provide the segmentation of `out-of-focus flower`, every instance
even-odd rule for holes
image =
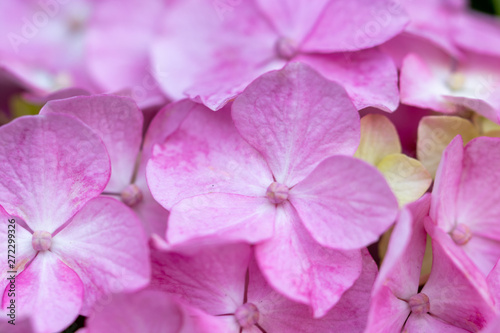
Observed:
[[[92,306],[108,293],[137,290],[148,283],[150,266],[147,259],[148,251],[140,222],[131,210],[115,199],[98,197],[108,182],[110,171],[109,159],[106,149],[99,138],[91,129],[72,117],[49,114],[41,116],[32,116],[19,118],[0,128],[0,138],[3,143],[0,147],[0,201],[2,222],[6,224],[8,220],[15,220],[16,255],[14,264],[7,260],[7,245],[1,249],[0,269],[1,275],[0,289],[4,290],[2,305],[4,310],[9,303],[8,271],[18,271],[15,280],[17,316],[31,318],[36,332],[47,332],[60,331],[70,324],[79,314],[88,315]],[[1,244],[8,244],[8,230],[5,224],[0,231]]]
[[[167,239],[172,245],[191,240],[220,243],[243,240],[256,244],[256,258],[270,284],[288,297],[313,306],[316,316],[322,315],[337,302],[343,291],[350,287],[360,272],[360,259],[359,249],[375,241],[393,222],[397,212],[397,201],[383,177],[374,167],[349,156],[355,152],[359,138],[359,116],[345,92],[339,85],[325,79],[304,64],[294,63],[279,71],[266,74],[251,84],[232,106],[232,118],[227,108],[214,114],[202,106],[194,108],[174,134],[167,138],[164,145],[156,148],[147,170],[148,183],[156,200],[171,211]]]
[[[5,32],[0,38],[0,67],[16,76],[30,92],[41,96],[64,88],[78,88],[85,89],[93,93],[114,93],[130,96],[143,107],[165,103],[166,99],[161,92],[158,84],[152,74],[148,59],[151,40],[155,36],[154,27],[159,22],[151,16],[160,14],[165,5],[162,1],[150,1],[146,3],[133,0],[121,1],[109,0],[103,1],[89,0],[46,0],[40,1],[29,0],[25,1],[3,2],[0,6],[0,30]],[[140,9],[143,13],[129,14]]]
[[[429,45],[418,53],[412,53],[405,57],[402,64],[400,81],[401,95],[401,102],[407,104],[430,109],[445,113],[452,114],[467,110],[472,110],[497,123],[500,121],[500,71],[498,68],[499,58],[465,51],[462,59],[455,59],[440,50]]]
[[[394,65],[388,56],[373,48],[400,33],[409,20],[398,2],[387,0],[363,1],[322,0],[313,2],[305,0],[265,0],[233,1],[229,4],[219,1],[203,1],[187,0],[173,2],[162,19],[162,33],[154,43],[152,49],[153,68],[161,75],[156,76],[166,94],[174,99],[187,97],[204,104],[214,110],[218,110],[240,93],[251,81],[270,70],[281,68],[290,61],[298,60],[309,64],[327,78],[342,83],[356,106],[362,108],[370,105],[389,111],[395,110],[398,104],[397,75]]]

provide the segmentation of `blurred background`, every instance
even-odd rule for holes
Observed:
[[[488,13],[500,15],[500,0],[472,0],[471,3],[472,8],[481,11]]]

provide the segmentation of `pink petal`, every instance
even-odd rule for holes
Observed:
[[[88,127],[71,117],[59,115],[41,115],[19,118],[0,128],[0,141],[4,144],[0,145],[0,204],[11,214],[16,215],[25,220],[32,230],[44,230],[52,233],[78,211],[86,202],[100,194],[108,182],[110,169],[108,155],[104,146],[98,136]]]
[[[168,211],[157,202],[153,197],[147,183],[146,174],[147,163],[150,159],[152,154],[154,145],[163,143],[167,137],[177,130],[192,109],[200,105],[185,99],[179,102],[169,104],[158,112],[150,124],[144,139],[141,154],[140,162],[135,183],[142,192],[143,198],[141,202],[134,206],[135,211],[141,219],[144,225],[147,234],[156,234],[164,237],[166,233],[168,215]]]
[[[21,319],[16,316],[15,322],[14,320],[15,326],[7,321],[13,320],[8,316],[8,312],[4,313],[0,310],[0,332],[19,333],[34,333],[31,322],[28,318],[24,319]]]
[[[237,132],[231,120],[229,107],[215,113],[200,105],[191,110],[189,116],[183,121],[181,126],[160,146],[156,146],[151,159],[147,167],[148,184],[154,197],[162,206],[169,209],[181,199],[201,194],[216,192],[234,193],[253,196],[265,196],[267,187],[274,181],[266,163],[259,153],[245,142]]]
[[[456,136],[444,151],[437,171],[432,194],[432,202],[430,212],[430,216],[433,220],[436,223],[447,232],[452,230],[455,225],[456,211],[456,199],[458,192],[460,179],[462,171],[463,149],[462,137]]]
[[[70,115],[77,118],[94,130],[104,142],[111,160],[111,177],[105,191],[120,193],[131,181],[134,167],[142,140],[142,130],[143,116],[141,111],[133,101],[127,98],[108,95],[96,95],[92,96],[75,97],[61,100],[49,101],[40,112],[42,114],[61,114]]]
[[[498,222],[500,219],[500,191],[496,185],[500,183],[500,138],[491,138],[481,137],[471,141],[465,148],[464,153],[462,174],[460,186],[460,191],[457,198],[456,219],[456,223],[462,223],[466,224],[470,227],[472,232],[491,239],[500,241],[500,227]]]
[[[379,45],[402,32],[405,26],[408,22],[408,17],[399,3],[388,0],[377,0],[368,2],[361,0],[346,1],[338,0],[331,0],[303,45],[302,50],[310,52],[331,52],[354,51],[368,48]]]
[[[123,333],[154,332],[170,333],[189,332],[209,333],[214,332],[231,332],[232,327],[215,317],[210,316],[203,312],[197,309],[181,303],[164,293],[157,291],[146,290],[133,294],[123,294],[113,295],[111,302],[108,303],[99,311],[94,312],[86,321],[87,333],[119,332]]]
[[[275,231],[275,236],[270,240],[256,245],[256,257],[263,274],[270,285],[276,290],[292,300],[309,305],[313,309],[315,318],[323,316],[338,302],[345,291],[350,288],[361,273],[361,259],[359,250],[347,251],[340,251],[323,247],[310,237],[308,231],[303,227],[299,217],[294,209],[289,203],[285,202],[277,211]]]
[[[326,157],[336,154],[353,154],[359,141],[359,116],[344,90],[341,86],[322,77],[308,66],[300,63],[291,63],[282,70],[268,73],[255,80],[234,102],[232,111],[234,122],[242,136],[265,157],[277,182],[284,183],[290,187],[303,179]]]
[[[258,5],[267,18],[273,25],[276,31],[281,37],[289,39],[300,45],[311,31],[321,16],[325,8],[331,0],[322,0],[313,2],[305,0],[257,0]]]
[[[374,287],[374,294],[376,294],[378,289],[387,286],[398,299],[408,299],[418,292],[419,279],[426,246],[426,233],[424,229],[423,220],[427,215],[429,211],[430,201],[430,196],[426,195],[419,200],[404,207],[401,212],[393,230],[388,249]]]
[[[499,262],[497,262],[494,267],[488,275],[487,277],[487,281],[488,287],[494,300],[497,313],[500,309],[500,266]]]
[[[462,48],[479,53],[495,56],[500,56],[500,24],[497,18],[493,16],[474,11],[467,11],[461,15],[457,15],[452,22],[454,31],[452,38],[455,43]]]
[[[367,327],[364,333],[401,332],[406,320],[410,314],[410,309],[407,302],[395,296],[391,289],[387,286],[382,285],[381,287],[376,289],[372,296],[369,317]]]
[[[496,237],[499,235],[492,234],[493,237],[490,237],[487,232],[484,232],[485,236],[483,236],[473,233],[469,241],[464,245],[462,247],[465,252],[475,265],[485,276],[489,273],[500,258],[500,241],[491,238]]]
[[[144,168],[145,171],[146,164],[150,158],[155,144],[161,144],[180,127],[182,123],[193,109],[199,108],[199,104],[186,99],[177,102],[168,104],[157,113],[151,122],[144,138],[140,168]]]
[[[365,326],[371,287],[375,278],[377,270],[375,263],[367,251],[363,251],[363,269],[360,276],[351,288],[347,290],[337,304],[321,318],[314,318],[311,309],[305,305],[291,301],[273,290],[267,283],[258,269],[256,262],[252,261],[249,272],[248,301],[257,306],[260,313],[259,325],[268,332],[288,332],[292,331],[316,333],[325,332],[362,332]]]
[[[305,179],[294,187],[290,192],[290,200],[300,216],[306,228],[310,231],[313,238],[323,245],[339,249],[353,249],[360,248],[376,241],[379,237],[395,220],[398,209],[398,204],[396,199],[382,175],[373,167],[362,161],[346,156],[333,156],[324,161]]]
[[[145,175],[145,170],[139,170],[134,184],[139,188],[142,194],[142,200],[137,204],[132,207],[142,222],[147,235],[150,235],[154,233],[163,237],[165,236],[167,228],[167,221],[170,213],[154,199],[148,187]]]
[[[190,1],[178,1],[170,6],[162,21],[164,34],[152,45],[152,60],[157,79],[164,91],[175,100],[187,97],[204,104],[212,110],[218,110],[239,93],[256,77],[271,69],[278,69],[284,64],[284,60],[275,60],[275,43],[278,36],[260,12],[253,1],[241,1],[234,5],[222,2],[188,0]],[[195,67],[191,64],[201,64]]]
[[[497,316],[496,318],[489,323],[488,324],[486,328],[481,331],[481,333],[497,333],[500,326],[500,316]]]
[[[233,245],[205,247],[194,254],[185,255],[173,252],[152,251],[153,274],[151,288],[164,291],[178,296],[187,303],[213,315],[233,313],[243,301],[245,285],[245,277],[251,253],[250,246],[242,244],[233,244]]]
[[[15,282],[15,294],[16,314],[20,316],[30,315],[34,328],[35,332],[56,332],[61,331],[71,324],[77,317],[82,305],[82,299],[84,294],[82,282],[76,273],[58,258],[50,251],[38,252],[38,254],[29,267],[16,277]],[[4,310],[10,304],[9,287],[7,287],[3,295],[2,306]]]
[[[171,243],[175,244],[190,240],[196,240],[200,242],[219,243],[238,241],[244,241],[255,243],[271,238],[273,234],[276,208],[266,197],[251,197],[234,194],[212,193],[188,198],[181,201],[172,208],[169,219],[169,227],[167,231],[167,240]]]
[[[426,108],[445,113],[456,113],[467,109],[471,109],[495,122],[499,122],[499,108],[500,102],[499,91],[500,74],[496,65],[499,61],[496,57],[467,53],[462,60],[458,61],[440,50],[432,47],[427,47],[417,55],[412,53],[405,58],[402,65],[400,82],[401,94],[401,102],[410,105]]]
[[[308,54],[300,55],[294,59],[306,63],[316,70],[328,79],[341,83],[344,87],[358,110],[371,106],[381,109],[387,112],[393,112],[397,107],[399,103],[398,77],[396,68],[391,58],[383,53],[375,49],[371,49],[363,51],[349,53],[321,55],[319,54]]]
[[[430,298],[430,313],[455,326],[471,331],[477,331],[485,326],[495,315],[493,300],[490,295],[485,277],[479,271],[461,249],[453,243],[449,236],[440,229],[436,227],[428,220],[425,224],[426,229],[432,238],[433,260],[432,270],[429,279],[421,291]]]
[[[139,220],[127,206],[112,198],[101,197],[88,202],[53,239],[52,251],[60,256],[67,264],[77,272],[83,282],[85,290],[85,298],[81,314],[88,315],[92,306],[102,301],[108,294],[138,290],[149,282],[150,268],[148,257],[147,241]]]
[[[104,91],[121,91],[130,89],[130,96],[141,105],[147,105],[157,100],[161,100],[160,88],[154,77],[154,71],[149,63],[149,48],[155,37],[155,30],[167,5],[160,1],[152,1],[145,3],[135,0],[117,2],[101,2],[92,13],[86,44],[86,58],[88,65],[88,69],[92,76]]]
[[[465,1],[460,0],[454,1],[426,0],[417,2],[407,1],[402,4],[406,11],[411,17],[410,23],[405,30],[415,36],[419,37],[428,44],[430,42],[444,50],[448,53],[455,56],[460,55],[460,52],[457,47],[453,42],[452,37],[457,34],[457,29],[454,24],[457,19],[458,13],[464,12],[468,5]]]
[[[32,234],[24,228],[21,219],[14,216],[10,216],[0,205],[0,220],[2,224],[2,230],[0,230],[0,244],[5,244],[0,250],[0,290],[4,290],[9,282],[6,277],[10,275],[7,271],[16,271],[19,275],[24,269],[26,264],[27,264],[35,257],[36,253],[32,245]],[[9,266],[14,264],[14,267]]]
[[[426,244],[426,234],[423,224],[423,220],[428,214],[430,202],[430,195],[425,195],[421,199],[406,206],[402,210],[394,228],[389,243],[388,249],[373,288],[367,333],[401,331],[404,324],[410,313],[410,308],[406,300],[418,292],[419,280]]]
[[[412,314],[414,315],[410,315],[404,327],[402,332],[425,332],[460,333],[466,333],[471,331],[462,329],[446,322],[434,316],[428,314],[416,315]]]

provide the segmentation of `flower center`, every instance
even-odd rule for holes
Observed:
[[[131,207],[135,206],[136,205],[142,201],[143,197],[143,196],[142,192],[138,186],[134,184],[129,184],[121,193],[121,200],[127,205]]]
[[[456,244],[461,245],[465,245],[471,239],[472,235],[471,231],[467,225],[461,223],[456,226],[450,233],[451,237]]]
[[[285,37],[280,37],[277,41],[275,45],[276,51],[278,56],[283,59],[288,60],[289,60],[295,56],[297,52],[297,46],[296,42],[289,38]]]
[[[465,81],[466,81],[465,75],[460,72],[453,72],[448,79],[447,82],[448,87],[453,91],[459,91],[463,89],[465,85]]]
[[[32,236],[32,245],[34,250],[37,251],[45,251],[50,249],[52,242],[52,237],[50,233],[46,231],[35,231]]]
[[[287,200],[289,191],[288,187],[285,185],[277,182],[273,182],[268,188],[266,194],[266,195],[270,201],[274,204],[280,204],[286,200]]]
[[[245,303],[237,308],[234,315],[240,327],[245,328],[249,328],[258,323],[259,317],[259,310],[254,304],[250,303]]]
[[[421,314],[428,313],[430,310],[430,305],[429,298],[426,294],[422,293],[418,293],[411,297],[408,302],[411,309],[411,312],[415,314]]]

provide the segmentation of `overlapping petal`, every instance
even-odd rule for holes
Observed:
[[[75,97],[67,99],[50,101],[41,109],[40,114],[61,114],[70,115],[79,119],[95,131],[103,141],[109,154],[111,162],[111,176],[105,191],[119,193],[130,183],[142,139],[142,130],[143,116],[141,111],[133,101],[127,98],[108,95],[95,95],[87,97]]]
[[[282,70],[265,74],[253,82],[234,102],[232,112],[235,125],[243,137],[264,156],[277,182],[293,186],[304,178],[326,157],[337,154],[350,155],[354,153],[359,142],[359,116],[343,88],[339,85],[324,78],[308,66],[298,63],[291,63]]]
[[[101,140],[91,129],[72,117],[60,115],[44,115],[20,118],[0,128],[0,138],[2,144],[0,148],[0,203],[8,213],[21,217],[32,230],[42,230],[53,232],[63,224],[91,199],[100,194],[108,182],[110,171],[109,157]]]
[[[83,285],[78,275],[69,267],[59,259],[56,255],[49,251],[45,251],[39,253],[27,269],[17,276],[15,280],[15,293],[16,311],[19,317],[30,316],[36,332],[54,332],[63,330],[72,323],[77,316],[82,304],[82,298],[84,294]],[[5,310],[12,298],[9,294],[9,287],[3,292],[2,307]]]
[[[85,290],[85,296],[81,314],[89,315],[92,306],[99,303],[109,294],[114,293],[135,291],[147,285],[150,278],[150,264],[148,258],[149,253],[146,238],[139,220],[129,208],[113,198],[99,197],[89,202],[70,220],[69,224],[53,237],[52,251],[59,256],[69,266],[77,272],[83,282]]]
[[[376,241],[381,234],[395,221],[398,209],[397,200],[383,177],[375,168],[357,159],[345,156],[333,156],[324,161],[306,178],[290,191],[290,201],[296,209],[306,227],[311,233],[314,239],[323,245],[339,249],[358,249]]]
[[[340,299],[343,293],[352,286],[361,273],[362,260],[359,250],[343,251],[335,250],[321,246],[310,236],[308,231],[302,226],[302,221],[293,207],[288,203],[284,203],[277,211],[275,230],[275,237],[256,246],[256,258],[263,275],[271,286],[282,294],[295,301],[309,305],[313,309],[315,318],[325,315]]]
[[[219,192],[240,194],[251,196],[264,196],[266,189],[273,181],[272,175],[265,161],[257,151],[241,138],[231,120],[229,107],[214,114],[204,106],[198,105],[192,109],[180,127],[160,146],[156,146],[147,168],[148,183],[154,198],[168,210],[181,199],[200,194]]]

